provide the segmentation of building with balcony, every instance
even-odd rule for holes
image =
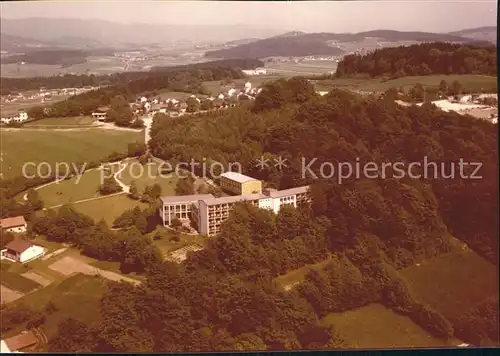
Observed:
[[[160,216],[162,219],[164,226],[171,225],[171,223],[174,218],[181,219],[187,219],[191,217],[193,206],[197,206],[198,202],[203,199],[210,199],[215,197],[210,194],[196,194],[198,195],[176,196],[163,196],[160,198],[162,205],[159,210]]]
[[[244,192],[237,195],[217,198],[210,194],[203,194],[184,196],[167,196],[161,197],[162,205],[159,212],[164,226],[171,225],[173,219],[178,218],[179,220],[190,219],[193,226],[200,234],[212,236],[220,232],[222,223],[227,219],[235,204],[242,202],[247,202],[258,208],[269,210],[276,214],[280,211],[281,207],[287,205],[295,207],[300,207],[310,202],[308,191],[310,186],[303,186],[282,190],[278,190],[269,188],[262,191],[262,182],[238,173],[228,172],[232,174],[223,173],[221,180],[221,187],[224,186],[226,190],[233,192]]]

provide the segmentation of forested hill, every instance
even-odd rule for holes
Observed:
[[[240,162],[244,173],[264,180],[267,186],[282,188],[311,183],[312,204],[297,209],[284,205],[277,214],[243,203],[236,206],[223,224],[221,233],[209,239],[204,249],[187,255],[187,259],[179,264],[162,260],[151,235],[143,235],[137,223],[128,230],[112,231],[103,223],[97,224],[68,207],[35,219],[32,231],[55,241],[73,244],[90,257],[119,263],[122,271],[142,273],[144,277],[139,287],[124,283],[108,283],[92,321],[70,317],[58,319],[58,331],[49,340],[49,352],[112,352],[117,353],[246,351],[357,348],[359,339],[342,334],[342,322],[325,322],[332,313],[346,319],[360,308],[381,304],[400,320],[411,321],[425,331],[425,340],[438,339],[443,345],[456,345],[456,339],[475,345],[498,345],[498,294],[482,294],[498,281],[488,276],[481,280],[479,298],[472,303],[466,291],[471,289],[459,275],[458,285],[439,285],[434,278],[424,290],[438,301],[445,298],[460,306],[458,313],[447,313],[434,303],[420,298],[413,282],[404,278],[407,268],[423,270],[442,257],[472,255],[493,269],[491,265],[463,247],[458,238],[491,261],[497,262],[498,224],[498,177],[497,126],[489,122],[438,110],[431,104],[406,108],[396,105],[393,100],[365,97],[337,90],[320,98],[307,80],[296,78],[266,85],[254,103],[210,114],[173,119],[159,114],[153,123],[151,152],[175,165],[176,161],[204,162],[198,174],[209,173],[210,159],[224,164]],[[17,308],[8,306],[2,310],[2,332],[20,329],[20,324],[39,325],[54,312],[47,307],[31,311],[19,303]],[[287,289],[275,278],[320,261],[323,267],[311,268],[295,288]],[[393,345],[391,337],[402,329],[400,321],[395,325],[382,316],[379,326],[388,348]],[[446,262],[423,277],[431,279],[434,271],[446,275],[458,266]],[[457,166],[461,159],[465,162],[482,162],[479,179],[467,179],[475,172],[475,166]],[[410,163],[424,161],[437,164],[436,169],[414,166],[409,176]],[[255,167],[256,160],[263,155],[270,164],[264,171]],[[351,163],[353,175],[344,169],[339,182],[339,163]],[[271,163],[277,157],[285,159],[286,166],[280,170]],[[152,205],[145,213],[157,216],[158,208]],[[363,328],[364,318],[358,317],[353,327]],[[304,170],[302,157],[316,178]],[[413,331],[403,330],[403,334],[414,339]],[[467,276],[478,272],[465,269]]]
[[[409,32],[389,30],[375,30],[371,31],[358,33],[313,33],[293,32],[232,47],[207,52],[206,56],[214,58],[263,58],[277,56],[288,56],[295,57],[317,55],[338,55],[344,53],[341,49],[331,44],[332,41],[336,43],[362,42],[367,39],[378,38],[380,41],[391,42],[395,45],[400,41],[433,42],[438,41],[460,43],[464,44],[491,45],[491,43],[486,41],[477,40],[452,34],[445,34],[425,32]]]
[[[43,87],[48,89],[67,88],[77,88],[87,86],[99,86],[124,84],[134,80],[158,76],[160,72],[174,72],[178,71],[211,69],[224,68],[254,69],[263,65],[263,61],[248,59],[232,59],[228,60],[218,60],[180,66],[162,67],[154,67],[151,71],[133,72],[123,72],[106,75],[66,75],[45,77],[23,78],[1,78],[2,86],[1,91],[2,95],[6,95],[10,93],[28,90],[37,90]]]
[[[315,55],[338,55],[344,52],[340,48],[334,47],[328,45],[326,39],[320,34],[306,34],[298,33],[293,35],[277,36],[225,49],[210,51],[206,53],[206,57],[217,58],[263,58],[275,56],[282,56],[289,57]]]
[[[316,97],[312,86],[304,80],[294,79],[267,86],[257,98],[252,112],[242,108],[217,117],[205,117],[199,120],[166,120],[153,130],[151,150],[166,160],[175,157],[181,160],[212,158],[221,162],[239,161],[250,175],[267,180],[282,188],[307,183],[317,183],[320,190],[316,203],[317,213],[329,218],[333,229],[328,237],[333,246],[353,242],[352,238],[361,232],[369,234],[382,244],[396,265],[404,265],[429,254],[433,254],[448,244],[446,237],[450,233],[461,239],[492,262],[496,261],[498,216],[497,195],[497,126],[488,122],[441,111],[432,106],[403,108],[389,101],[365,100],[347,92],[335,91],[323,97]],[[438,178],[425,180],[411,179],[347,180],[341,185],[334,179],[302,180],[300,157],[318,158],[313,167],[317,173],[322,161],[349,162],[354,165],[357,157],[363,162],[421,162],[424,158],[445,164],[463,159],[469,162],[483,162],[482,179],[476,180]],[[281,155],[293,164],[285,171],[260,171],[254,167],[254,159],[264,154]],[[454,168],[446,166],[445,173]]]
[[[439,74],[474,74],[497,75],[497,50],[495,46],[475,46],[436,42],[380,49],[365,55],[356,54],[345,56],[338,66],[335,75],[339,77],[358,75],[367,75],[371,77],[386,75],[393,77]]]

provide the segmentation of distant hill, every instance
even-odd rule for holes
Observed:
[[[2,33],[0,33],[0,47],[2,51],[13,52],[23,52],[30,49],[37,48],[45,48],[53,45],[46,42],[30,38]]]
[[[247,38],[243,39],[230,41],[225,43],[224,46],[231,47],[242,45],[254,42],[261,40],[260,38]]]
[[[68,66],[85,62],[87,57],[94,55],[111,55],[113,51],[106,49],[85,50],[63,49],[55,49],[35,49],[24,53],[7,56],[2,58],[2,64],[16,63],[23,62],[31,64],[58,65]]]
[[[297,34],[293,33],[292,35],[287,34],[269,38],[237,46],[232,48],[210,51],[206,53],[206,57],[219,58],[263,58],[275,56],[291,57],[313,55],[339,55],[344,52],[336,47],[329,46],[325,40],[315,37],[314,34]]]
[[[158,43],[167,44],[180,40],[203,42],[223,43],[229,41],[250,38],[264,38],[281,34],[284,30],[270,29],[244,25],[215,25],[211,26],[205,25],[164,25],[147,23],[146,17],[144,22],[125,24],[101,20],[75,19],[54,19],[41,17],[36,18],[10,19],[2,18],[2,32],[10,35],[23,36],[44,41],[65,38],[79,38],[77,45],[81,42],[98,41],[100,46],[116,46],[127,42],[144,44]]]
[[[450,32],[451,35],[455,35],[469,38],[477,40],[481,40],[488,41],[493,43],[497,43],[497,26],[486,26],[482,27],[469,29],[459,30],[461,31]]]
[[[341,49],[335,46],[335,43],[345,42],[358,42],[370,38],[377,38],[383,41],[390,42],[394,42],[396,47],[398,41],[433,42],[449,42],[462,43],[487,44],[482,40],[477,40],[452,34],[445,34],[425,32],[408,32],[389,30],[374,30],[365,32],[355,33],[313,33],[309,34],[296,31],[234,47],[207,52],[205,56],[215,58],[263,58],[277,56],[289,56],[293,57],[315,55],[338,55],[342,53]]]

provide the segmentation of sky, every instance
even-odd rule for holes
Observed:
[[[424,0],[412,1],[405,0],[391,1],[290,1],[286,2],[198,1],[156,1],[152,0],[132,1],[121,0],[107,1],[98,0],[70,1],[56,1],[1,2],[1,18],[25,18],[34,17],[96,19],[122,23],[183,24],[214,25],[248,25],[261,28],[311,32],[357,32],[378,29],[388,29],[406,31],[447,32],[469,28],[496,25],[497,11],[497,0],[473,0],[451,1],[442,0],[428,1]]]

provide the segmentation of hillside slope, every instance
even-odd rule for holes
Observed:
[[[462,43],[487,44],[482,41],[452,34],[446,34],[423,32],[406,32],[390,30],[376,30],[372,31],[355,33],[315,33],[291,32],[281,35],[233,47],[212,51],[206,53],[206,57],[231,58],[263,58],[275,56],[298,56],[321,55],[338,55],[344,53],[337,45],[338,43],[357,42],[372,39],[378,39],[385,42],[394,42],[394,45],[401,41],[424,42],[432,41]]]

